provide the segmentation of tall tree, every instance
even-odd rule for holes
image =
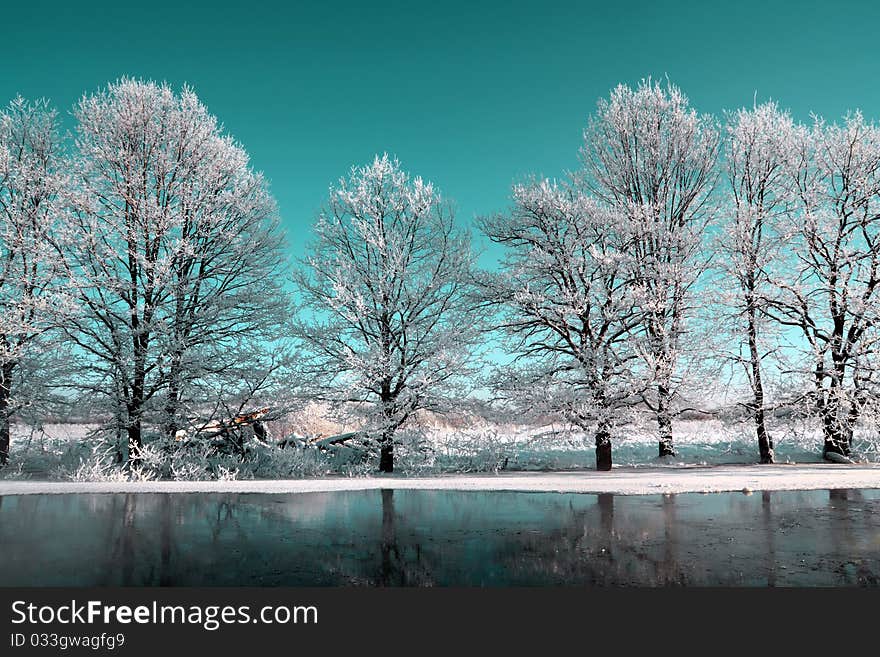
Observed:
[[[752,394],[748,407],[754,421],[761,463],[774,463],[774,445],[766,427],[765,412],[765,379],[763,364],[769,351],[765,343],[767,298],[769,293],[772,262],[780,256],[782,220],[791,205],[786,178],[793,153],[795,127],[789,115],[780,111],[775,103],[767,103],[750,110],[741,110],[731,115],[726,127],[725,154],[730,216],[720,241],[723,257],[721,267],[735,286],[732,305],[735,311],[737,343],[746,347],[748,355],[735,357],[743,367]]]
[[[7,462],[10,446],[10,423],[13,414],[23,403],[34,383],[32,371],[27,380],[15,385],[23,364],[34,362],[41,352],[50,348],[45,339],[46,333],[53,327],[63,306],[55,258],[47,238],[58,219],[57,193],[63,181],[58,166],[60,156],[55,113],[45,102],[30,103],[19,97],[0,113],[0,467]]]
[[[513,206],[509,213],[483,219],[480,226],[489,239],[507,248],[500,275],[489,278],[486,286],[490,300],[501,307],[500,329],[508,336],[519,367],[514,375],[506,370],[504,388],[513,383],[513,392],[524,396],[530,407],[562,414],[568,422],[586,431],[594,431],[597,470],[612,469],[612,433],[622,411],[630,407],[641,388],[634,370],[638,359],[637,344],[642,317],[630,278],[632,241],[619,214],[600,205],[574,187],[544,180],[513,187]]]
[[[777,291],[767,309],[778,323],[801,334],[805,363],[799,372],[813,383],[809,399],[821,423],[824,436],[823,455],[831,460],[850,455],[854,429],[877,381],[876,352],[878,340],[880,265],[880,129],[857,112],[848,116],[842,124],[827,124],[817,119],[811,128],[799,127],[788,180],[796,200],[787,227],[789,257],[772,281]]]
[[[370,411],[368,430],[379,447],[379,470],[393,472],[395,433],[418,409],[440,409],[469,369],[471,348],[478,334],[470,286],[473,258],[468,237],[456,229],[451,210],[431,184],[404,172],[398,161],[383,154],[367,166],[352,169],[350,176],[333,189],[316,225],[316,240],[296,277],[303,304],[303,320],[296,331],[310,357],[305,364],[315,398],[342,405],[355,404]]]
[[[712,194],[717,178],[716,164],[719,150],[719,133],[711,117],[698,115],[689,105],[687,98],[677,87],[644,80],[634,89],[620,84],[607,99],[600,100],[596,114],[590,120],[581,152],[585,184],[598,198],[623,214],[634,241],[632,277],[642,296],[646,336],[644,355],[654,385],[652,394],[644,394],[644,402],[657,417],[660,457],[674,454],[672,427],[679,361],[682,356],[684,337],[692,314],[694,286],[709,259],[705,251],[705,228],[715,215]]]
[[[136,459],[142,443],[145,418],[155,427],[173,433],[186,410],[198,413],[204,397],[195,394],[206,377],[237,368],[243,346],[271,338],[271,330],[280,324],[284,296],[281,290],[281,245],[274,203],[261,176],[250,169],[247,154],[220,127],[189,87],[176,95],[167,85],[124,79],[80,101],[74,113],[78,121],[73,161],[74,183],[68,198],[70,208],[69,235],[59,250],[71,278],[81,312],[67,324],[67,332],[83,357],[82,385],[106,397],[116,412],[116,430],[126,436],[129,456]],[[221,399],[225,391],[212,391]]]

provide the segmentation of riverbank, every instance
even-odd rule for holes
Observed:
[[[797,464],[793,465],[742,465],[666,467],[616,468],[610,472],[584,471],[448,475],[424,477],[388,475],[281,480],[88,482],[20,481],[12,480],[0,481],[0,495],[95,493],[262,493],[277,494],[388,489],[419,490],[504,491],[578,493],[633,495],[673,493],[703,493],[740,491],[837,489],[848,488],[880,488],[880,465]]]

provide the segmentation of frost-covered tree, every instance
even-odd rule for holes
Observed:
[[[767,342],[772,336],[767,323],[766,311],[773,263],[781,257],[781,247],[785,245],[780,234],[781,223],[790,206],[789,187],[786,183],[789,165],[794,153],[795,126],[789,115],[779,110],[775,103],[766,103],[749,110],[744,109],[730,115],[726,128],[725,161],[729,218],[720,241],[720,268],[734,288],[728,305],[734,310],[735,342],[739,347],[734,358],[743,368],[752,395],[747,407],[754,420],[761,463],[774,463],[774,444],[766,426],[766,413],[764,361],[775,349]]]
[[[530,408],[559,413],[575,427],[594,432],[597,470],[612,469],[612,433],[622,411],[630,407],[643,386],[641,377],[634,376],[639,356],[637,348],[642,319],[630,277],[632,239],[620,214],[601,205],[572,186],[543,180],[513,187],[513,206],[509,212],[484,219],[480,226],[491,241],[506,247],[500,275],[489,278],[486,287],[490,300],[500,308],[500,328],[507,336],[519,367],[505,368],[503,386],[524,398]]]
[[[877,359],[880,270],[880,129],[857,112],[848,116],[842,124],[827,124],[818,119],[811,128],[799,126],[788,181],[795,199],[786,229],[788,257],[779,267],[772,280],[776,290],[768,306],[768,313],[782,326],[798,332],[802,338],[795,345],[803,345],[803,364],[797,370],[812,389],[807,398],[821,423],[824,436],[823,454],[830,459],[850,455],[854,428],[877,383]]]
[[[455,386],[469,370],[471,348],[478,334],[470,286],[473,257],[468,237],[455,227],[451,210],[431,184],[402,170],[399,162],[383,154],[365,167],[356,168],[332,190],[315,226],[316,239],[295,278],[302,298],[302,319],[296,331],[309,358],[303,364],[315,398],[339,405],[356,405],[369,411],[368,431],[380,450],[379,471],[393,472],[395,432],[418,410],[441,408],[445,399],[460,393]]]
[[[126,435],[129,456],[137,459],[145,422],[171,434],[187,415],[221,407],[230,393],[222,381],[223,372],[238,372],[245,352],[259,369],[259,355],[275,336],[286,306],[281,286],[282,253],[274,202],[262,177],[251,170],[247,154],[222,129],[189,87],[176,94],[167,85],[124,79],[80,101],[74,113],[78,122],[72,162],[73,184],[67,196],[70,218],[59,250],[70,277],[80,312],[67,323],[67,333],[81,356],[79,387],[105,397],[115,412],[117,433]],[[214,380],[214,389],[204,390],[204,382]]]
[[[643,401],[657,417],[660,456],[674,454],[672,427],[677,388],[681,381],[680,368],[689,323],[693,315],[694,288],[709,259],[705,248],[705,228],[716,215],[712,191],[716,182],[720,137],[712,118],[698,115],[689,105],[687,97],[675,86],[643,81],[634,89],[620,84],[607,99],[600,100],[596,114],[590,120],[581,152],[584,182],[596,197],[621,214],[634,241],[631,278],[640,291],[646,336],[644,356],[653,386]]]
[[[58,220],[57,193],[63,181],[58,168],[60,149],[56,126],[56,113],[44,102],[30,103],[19,97],[0,112],[0,467],[7,462],[10,445],[10,423],[12,415],[33,397],[38,359],[53,347],[46,339],[47,332],[55,325],[64,305],[59,286],[57,260],[47,238]],[[17,376],[27,370],[26,381]]]

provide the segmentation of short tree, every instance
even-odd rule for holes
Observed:
[[[55,325],[64,306],[56,258],[47,238],[58,220],[57,193],[63,182],[59,168],[60,149],[56,126],[56,113],[44,102],[30,103],[19,97],[0,113],[0,467],[7,462],[10,446],[10,424],[12,416],[29,398],[33,401],[37,359],[53,348],[46,335]],[[18,376],[27,370],[26,381]]]
[[[512,373],[505,367],[503,387],[511,388],[533,408],[560,414],[579,429],[594,431],[597,470],[612,469],[612,432],[623,410],[628,409],[643,389],[642,378],[634,375],[640,355],[636,347],[643,320],[630,278],[631,236],[620,229],[626,225],[618,212],[604,208],[572,186],[565,186],[545,180],[513,187],[513,206],[509,213],[483,219],[480,226],[489,239],[505,247],[506,254],[500,275],[489,277],[485,286],[490,301],[500,308],[500,328],[508,338],[518,367]]]
[[[470,286],[473,258],[468,237],[455,228],[451,210],[431,184],[404,172],[398,161],[383,154],[367,166],[353,169],[334,189],[316,224],[316,239],[296,278],[302,301],[301,318],[296,333],[309,357],[304,366],[313,398],[339,405],[354,404],[371,411],[368,431],[379,446],[379,471],[393,472],[395,432],[420,409],[439,409],[451,395],[460,395],[461,376],[469,371],[471,348],[478,334]]]
[[[676,390],[689,322],[693,319],[694,288],[709,260],[704,239],[706,226],[716,216],[712,192],[717,178],[716,164],[719,151],[719,133],[711,117],[701,116],[691,109],[686,97],[676,86],[644,81],[635,89],[620,84],[608,99],[599,101],[597,112],[587,127],[582,154],[584,183],[598,199],[620,212],[634,241],[632,248],[633,282],[640,290],[646,336],[644,355],[654,392],[644,395],[644,402],[657,417],[660,456],[674,454],[672,428]]]

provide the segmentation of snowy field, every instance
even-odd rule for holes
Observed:
[[[501,486],[500,490],[517,490],[509,486],[528,486],[523,490],[576,490],[586,492],[645,492],[643,481],[662,481],[663,485],[650,483],[650,490],[676,492],[696,490],[786,489],[789,477],[796,487],[821,488],[833,485],[873,487],[879,472],[871,467],[851,466],[835,468],[821,461],[822,437],[816,428],[793,422],[771,425],[778,467],[756,468],[757,450],[750,424],[703,420],[678,421],[673,428],[677,455],[658,461],[656,437],[650,425],[631,425],[614,438],[613,473],[595,473],[595,456],[590,436],[566,431],[560,426],[501,425],[471,418],[465,423],[434,423],[426,429],[403,431],[396,451],[395,476],[418,488],[426,477],[444,476],[442,486],[469,487]],[[331,451],[283,449],[256,444],[244,459],[230,455],[205,458],[192,451],[173,456],[171,460],[141,472],[135,479],[145,481],[173,479],[179,481],[223,480],[223,485],[231,481],[308,479],[306,486],[342,486],[337,482],[312,480],[337,477],[366,479],[365,486],[383,487],[388,478],[375,477],[375,463],[346,449]],[[0,472],[0,481],[16,480],[125,483],[132,477],[107,463],[106,443],[102,443],[95,424],[47,424],[39,428],[14,426],[10,465]],[[880,442],[874,434],[864,430],[855,436],[853,458],[863,466],[880,465]],[[344,426],[322,426],[319,433],[302,424],[294,428],[299,435],[318,435],[352,429]],[[274,440],[290,434],[291,424],[269,428]],[[458,479],[451,485],[450,475],[495,474],[494,478]],[[556,473],[549,479],[522,478],[524,473]],[[499,477],[516,474],[510,481]],[[563,473],[578,473],[575,479]]]
[[[435,461],[457,462],[460,469],[482,470],[487,463],[495,464],[494,470],[563,470],[593,468],[596,460],[591,436],[554,426],[535,427],[516,425],[488,426],[464,430],[448,427],[436,427],[429,431],[424,440]],[[719,420],[678,420],[674,426],[675,455],[658,463],[656,429],[650,424],[634,424],[620,431],[613,439],[613,459],[615,467],[643,468],[742,464],[753,464],[759,457],[752,423],[725,423]],[[769,425],[775,444],[776,462],[780,464],[809,464],[822,463],[821,453],[823,441],[820,430],[806,422],[789,421]],[[880,463],[880,439],[874,431],[861,430],[854,436],[853,459],[862,463]]]

